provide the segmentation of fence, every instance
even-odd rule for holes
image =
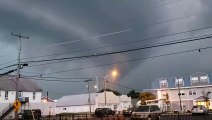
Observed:
[[[48,116],[44,116],[39,119],[42,120],[126,120],[130,118],[125,118],[121,115],[118,114],[113,116],[99,117],[97,117],[93,114],[89,115],[91,114],[65,114],[67,115],[62,115]]]
[[[206,114],[201,114],[197,115],[199,114],[193,115],[190,113],[177,113],[175,114],[162,114],[160,118],[162,120],[212,120],[212,114],[204,115]]]

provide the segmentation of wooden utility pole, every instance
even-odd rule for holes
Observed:
[[[26,36],[22,36],[20,33],[18,34],[11,33],[11,35],[19,38],[19,44],[18,53],[18,57],[17,61],[18,59],[17,69],[16,84],[16,98],[15,96],[16,100],[15,101],[19,100],[18,99],[19,85],[20,71],[21,67],[20,63],[21,53],[21,42],[22,38],[27,39],[29,39],[28,35],[26,38]],[[16,109],[15,114],[15,120],[19,119],[18,118],[18,112]]]

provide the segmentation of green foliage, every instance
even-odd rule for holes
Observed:
[[[139,92],[135,92],[135,90],[131,90],[127,95],[127,96],[133,98],[131,99],[139,98]]]
[[[141,105],[145,105],[146,104],[145,101],[147,100],[151,100],[156,99],[156,96],[150,92],[143,92],[141,93],[140,93],[139,97],[141,101]]]

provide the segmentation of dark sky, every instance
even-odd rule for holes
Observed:
[[[0,61],[1,67],[16,63],[14,62],[5,64],[3,63],[17,59],[17,53],[18,39],[10,34],[11,32],[16,33],[20,33],[25,36],[29,36],[31,40],[22,40],[22,53],[21,57],[24,58],[68,52],[70,53],[36,58],[24,59],[20,61],[26,61],[58,58],[97,54],[130,49],[181,39],[190,38],[211,34],[212,30],[210,28],[200,30],[200,29],[212,26],[211,19],[211,6],[212,4],[210,0],[123,0],[119,1],[111,0],[38,0],[20,0],[16,1],[0,0],[0,44],[1,48]],[[207,47],[212,47],[211,39],[203,39],[203,40],[192,42],[167,46],[137,51],[125,53],[103,56],[93,58],[62,62],[58,63],[31,67],[26,67],[20,71],[22,75],[27,76],[44,74],[43,77],[84,78],[93,78],[98,77],[102,78],[110,73],[111,70],[116,69],[120,72],[117,79],[108,78],[111,82],[120,84],[127,87],[137,89],[149,89],[153,80],[163,77],[188,76],[196,72],[203,72],[210,73],[212,61],[211,49],[204,50],[168,56],[118,64],[119,62],[176,52]],[[57,99],[64,95],[86,93],[86,83],[73,83],[38,81],[36,82],[43,88],[44,92],[49,91],[50,98]],[[187,31],[199,29],[195,31],[186,33],[142,41],[143,40],[149,38]],[[108,87],[115,89],[123,93],[127,93],[131,90],[110,84]],[[54,72],[83,68],[86,67],[91,68],[58,73],[59,74],[46,74]],[[98,67],[90,67],[112,63],[116,64]],[[101,80],[99,83],[99,89],[103,88]],[[41,63],[29,63],[30,66]],[[12,69],[1,70],[2,73]],[[76,79],[68,79],[71,81]],[[127,42],[129,44],[122,44]],[[93,81],[92,86],[95,84]]]

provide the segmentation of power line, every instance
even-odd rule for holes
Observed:
[[[90,77],[84,78],[77,78],[63,77],[43,77],[41,73],[40,77],[36,76],[22,76],[20,77],[29,78],[33,78],[31,79],[36,78],[49,79],[59,79],[63,80],[72,79],[87,80],[90,79],[94,80],[97,78],[88,78]]]
[[[72,81],[68,80],[54,79],[50,79],[40,78],[36,78],[24,77],[20,77],[22,78],[35,80],[39,81],[43,81],[54,82],[77,82],[75,83],[80,82],[85,82],[85,80],[77,80],[73,81],[72,79]]]
[[[206,27],[195,29],[184,31],[179,32],[170,34],[163,35],[147,38],[141,40],[137,40],[128,42],[124,42],[122,43],[116,44],[100,47],[98,47],[91,49],[78,50],[66,52],[59,53],[53,54],[49,54],[37,56],[35,56],[23,58],[21,59],[27,59],[36,58],[45,57],[58,55],[67,54],[73,53],[82,52],[90,50],[102,49],[105,48],[110,47],[123,45],[127,45],[133,43],[145,41],[150,40],[154,40],[154,39],[166,37],[175,35],[182,34],[190,32],[198,31],[201,30],[208,29],[212,28],[212,26],[208,26],[210,27]],[[187,16],[180,17],[176,18],[163,21],[147,25],[144,25],[144,27],[148,27],[156,25],[165,23],[174,21],[184,19],[190,17],[196,16],[197,15],[202,13],[197,13],[199,14],[195,14]]]
[[[16,62],[17,60],[18,59],[14,60],[13,60],[0,64],[0,66],[10,63]]]
[[[123,85],[117,83],[113,83],[109,81],[106,81],[110,84],[115,85],[122,88],[133,90],[142,91],[142,90],[137,89]]]
[[[83,58],[73,58],[73,57],[69,59],[59,61],[53,62],[44,63],[40,64],[37,64],[29,66],[28,67],[38,66],[43,65],[53,64],[58,63],[71,61],[79,59],[84,59],[89,58],[91,57],[88,57],[84,56],[84,58],[81,56]],[[187,38],[185,39],[175,40],[167,42],[163,42],[155,44],[156,45],[160,44],[159,45],[161,44],[173,42],[182,40],[191,39],[192,39],[192,38]],[[92,57],[96,57],[99,55],[95,54],[97,55],[91,56]],[[193,37],[194,40],[194,38],[203,37],[201,36],[197,36],[199,37]],[[210,35],[212,35],[211,33]]]
[[[112,52],[103,53],[99,54],[89,55],[82,56],[70,57],[59,58],[53,59],[48,59],[33,61],[26,61],[22,63],[36,63],[43,62],[54,61],[67,60],[71,60],[82,59],[96,57],[110,55],[123,53],[136,51],[141,50],[153,48],[155,48],[159,47],[172,45],[185,43],[190,42],[202,40],[207,39],[212,37],[211,33],[210,35],[201,36],[198,38],[190,39],[182,41],[170,42],[162,44],[160,44],[149,46],[137,48],[125,50],[118,51]]]
[[[29,79],[36,80],[44,81],[53,82],[85,82],[85,80],[89,80],[94,81],[95,81],[95,78],[83,78],[81,79],[85,79],[80,81],[79,80],[75,81],[65,80],[61,80],[60,76],[59,78],[57,77],[44,77],[40,78],[30,77],[23,76],[25,77],[22,76],[21,78]],[[134,89],[140,91],[142,90],[140,90],[126,86],[116,83],[114,83],[107,81],[108,83],[118,86],[122,88],[129,89]],[[61,78],[64,79],[76,79],[74,78]],[[50,79],[45,79],[48,78],[54,78],[54,80]],[[78,79],[80,78],[75,78]]]
[[[74,69],[70,69],[66,70],[53,72],[49,73],[42,74],[42,75],[46,75],[55,74],[67,72],[80,70],[94,68],[105,66],[108,66],[116,64],[122,64],[130,62],[136,62],[142,60],[155,58],[167,56],[179,54],[192,52],[196,51],[200,52],[200,50],[208,49],[212,48],[212,46],[208,47],[200,48],[189,50],[183,51],[170,53],[164,54],[153,56],[141,58],[128,60],[124,61],[110,63],[106,64],[102,64],[93,66],[83,67]]]

